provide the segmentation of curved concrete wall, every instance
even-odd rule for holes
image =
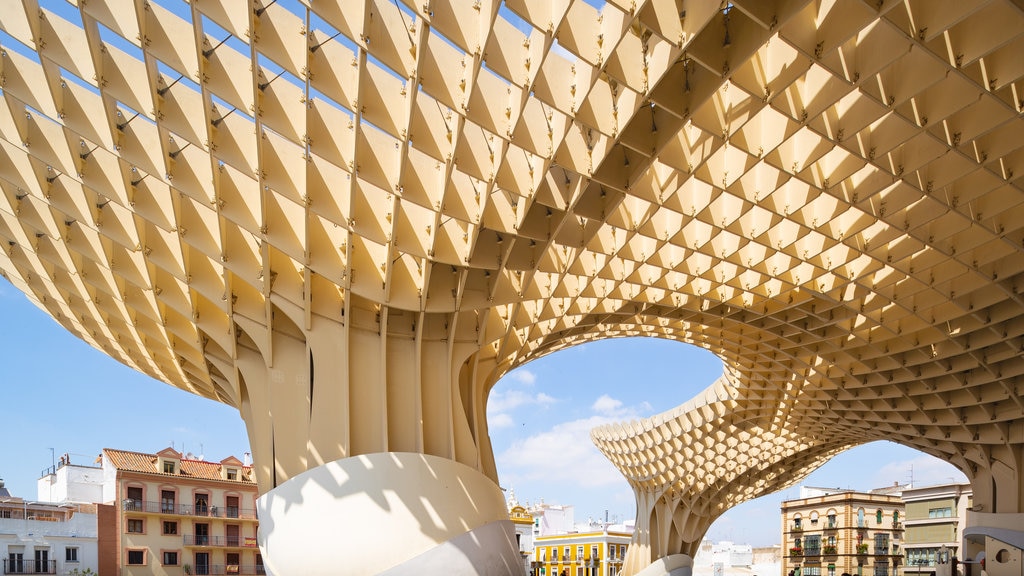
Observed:
[[[483,474],[465,465],[434,456],[411,453],[376,453],[333,461],[300,474],[260,497],[257,504],[260,521],[260,543],[269,571],[277,576],[356,575],[385,574],[393,576],[436,573],[430,567],[458,575],[511,574],[520,562],[512,526],[499,488]]]

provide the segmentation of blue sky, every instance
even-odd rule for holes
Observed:
[[[170,446],[218,461],[232,454],[240,458],[249,448],[244,425],[236,409],[177,390],[125,367],[72,336],[4,280],[0,279],[0,394],[4,406],[0,418],[0,476],[15,496],[36,498],[35,481],[51,463],[51,447],[56,458],[67,452],[75,463],[91,463],[104,447],[153,452]],[[508,374],[492,391],[487,414],[502,487],[514,491],[520,503],[574,504],[577,521],[607,516],[620,520],[635,516],[632,490],[589,440],[589,429],[598,424],[653,415],[679,405],[710,384],[721,372],[721,363],[710,353],[685,344],[653,339],[621,339],[589,343],[541,358]],[[949,464],[893,443],[876,442],[843,453],[807,478],[807,485],[864,489],[911,481],[911,469],[917,486],[963,480],[963,475]],[[708,533],[709,538],[764,545],[779,543],[779,503],[799,496],[797,487],[735,507],[716,522]]]

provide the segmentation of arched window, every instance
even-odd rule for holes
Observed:
[[[898,510],[893,512],[893,521],[894,527],[898,527],[899,526],[899,522],[900,516],[899,517],[899,512]]]
[[[865,511],[863,508],[859,508],[857,514],[857,527],[861,528],[865,527]]]
[[[877,509],[879,510],[876,510],[876,521],[877,525],[882,523],[882,519],[883,513],[881,509]]]

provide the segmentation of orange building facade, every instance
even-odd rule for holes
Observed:
[[[101,573],[122,576],[166,576],[222,574],[256,575],[265,573],[257,542],[258,523],[255,510],[257,491],[250,467],[233,456],[218,462],[209,462],[184,456],[170,447],[154,455],[111,449],[103,450],[104,501],[114,503],[112,514],[101,514],[100,541]]]

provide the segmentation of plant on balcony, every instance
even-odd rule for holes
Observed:
[[[862,543],[857,545],[857,551],[859,554],[863,554],[867,553],[868,549],[868,544],[866,543]]]
[[[827,545],[823,547],[823,553],[826,555],[835,555],[837,552],[836,546],[832,545]]]
[[[801,547],[794,547],[790,549],[790,556],[797,557],[795,556],[800,556],[804,553]]]
[[[802,531],[802,526],[800,525],[795,525],[792,527],[792,531],[794,532],[798,532]]]

